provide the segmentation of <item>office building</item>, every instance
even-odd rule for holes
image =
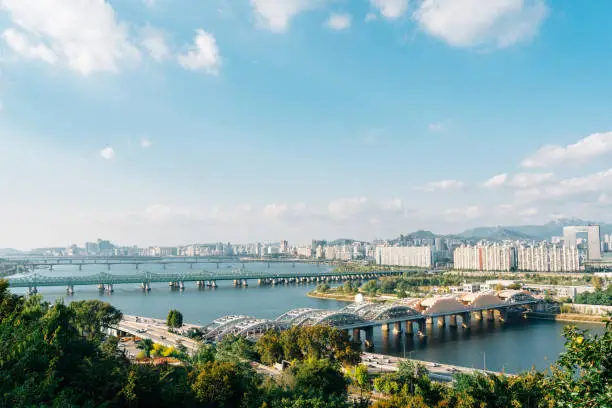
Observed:
[[[587,243],[588,247],[587,256],[587,260],[596,260],[601,259],[601,246],[600,225],[590,225],[586,226],[567,226],[563,228],[563,235],[564,245],[570,248],[577,248],[577,233],[587,233]]]

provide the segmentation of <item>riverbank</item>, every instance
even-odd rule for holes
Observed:
[[[315,291],[311,291],[306,294],[307,297],[318,299],[333,300],[347,302],[354,302],[354,295],[349,295],[334,293],[320,293]]]
[[[355,302],[355,295],[350,295],[333,292],[326,293],[322,293],[315,291],[311,291],[306,294],[307,297],[319,299],[329,300],[333,300],[352,303]],[[381,296],[373,297],[363,296],[363,301],[375,302],[380,303],[392,301],[397,301],[399,298],[392,296]]]
[[[530,319],[549,320],[560,322],[587,323],[592,323],[604,325],[607,319],[610,319],[604,316],[590,315],[570,313],[562,313],[558,314],[535,312],[529,312],[525,315]]]

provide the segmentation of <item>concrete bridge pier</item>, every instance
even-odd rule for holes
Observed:
[[[449,327],[457,327],[457,317],[456,315],[453,315],[449,316]]]
[[[243,287],[247,287],[248,285],[248,283],[246,279],[242,279],[242,283],[241,281]]]
[[[487,316],[487,320],[489,321],[493,321],[494,319],[494,310],[490,309],[486,311]]]
[[[151,290],[150,285],[148,282],[142,282],[141,285],[142,290],[146,292],[150,291]]]
[[[353,342],[360,343],[361,343],[360,335],[360,331],[362,331],[358,328],[354,328],[353,331],[352,338]]]
[[[217,286],[216,282],[217,281],[214,280],[210,281],[210,287],[212,288],[216,288]]]
[[[108,293],[109,294],[114,292],[113,284],[111,283],[112,284],[107,284],[106,287],[106,293]]]
[[[104,290],[105,292],[105,285],[103,284],[98,284],[98,290],[103,292]]]
[[[426,330],[426,319],[419,319],[418,321],[417,319],[418,327],[418,336],[422,338],[427,337]]]
[[[393,323],[393,333],[396,334],[400,334],[402,333],[402,329],[401,322],[397,322]]]
[[[405,320],[405,329],[406,335],[412,335],[414,334],[413,329],[413,323],[411,320],[407,320],[406,322]]]
[[[78,270],[81,271],[82,271],[82,264],[78,266]]]
[[[476,320],[482,321],[483,319],[483,311],[481,310],[479,311],[474,312],[474,316]]]
[[[184,283],[183,281],[179,281],[178,284],[180,290],[184,290],[185,288]]]
[[[462,318],[462,326],[465,330],[469,330],[470,328],[471,315],[470,312],[465,312],[461,314]]]
[[[433,326],[433,319],[435,318],[431,317],[427,317],[426,320],[426,325],[429,326]]]
[[[381,329],[383,336],[387,336],[390,328],[390,324],[384,323],[386,324],[382,324]]]
[[[446,325],[446,323],[445,316],[439,316],[437,319],[438,327],[445,327]]]
[[[73,285],[68,285],[66,289],[67,296],[68,295],[73,295],[74,293],[74,289]]]
[[[33,295],[38,293],[37,287],[33,286],[35,287],[28,287],[27,294],[29,295]]]
[[[373,340],[373,336],[374,328],[371,326],[370,326],[363,328],[363,329],[365,333],[365,345],[366,349],[372,349],[374,346]]]
[[[502,308],[504,309],[499,309],[499,318],[500,322],[504,323],[507,321],[508,317],[507,308]]]

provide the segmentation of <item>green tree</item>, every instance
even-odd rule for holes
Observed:
[[[369,395],[372,390],[372,385],[369,376],[368,371],[368,367],[362,364],[358,364],[353,370],[351,378],[353,383],[359,390],[360,396],[359,400],[362,403],[369,401]]]
[[[235,363],[214,361],[202,364],[198,372],[193,374],[194,378],[191,384],[191,389],[197,400],[207,406],[216,407],[228,407],[230,408],[244,406],[250,395],[256,393],[254,388],[256,384],[255,377],[245,375],[245,373]]]
[[[173,309],[168,312],[168,313],[166,322],[168,327],[173,328],[178,328],[182,327],[183,323],[183,316],[181,312],[177,310]]]
[[[322,396],[325,400],[331,397],[345,397],[347,393],[347,381],[337,365],[327,360],[308,359],[302,362],[296,362],[291,368],[289,372],[293,379],[293,391],[297,394],[312,397]]]
[[[138,343],[137,348],[143,350],[143,353],[144,351],[146,357],[149,358],[153,349],[154,345],[154,343],[151,339],[147,338],[143,339]]]
[[[73,301],[68,307],[74,312],[73,322],[79,331],[81,335],[89,340],[101,340],[103,337],[102,329],[114,326],[121,321],[123,316],[120,311],[108,303],[97,300]]]
[[[284,357],[283,348],[280,339],[280,333],[275,330],[270,330],[260,337],[255,346],[255,348],[260,357],[260,361],[265,364],[270,365],[281,362]]]
[[[329,292],[330,288],[330,286],[326,283],[321,283],[323,284],[318,284],[316,287],[316,291],[320,293],[325,293]]]
[[[605,332],[601,335],[589,335],[586,330],[579,330],[574,326],[568,326],[564,328],[565,346],[565,352],[561,354],[553,369],[553,374],[546,382],[545,387],[549,392],[548,398],[558,407],[608,407],[612,405],[612,321],[609,315]]]
[[[215,350],[215,359],[220,361],[237,362],[248,360],[255,360],[257,356],[254,343],[241,336],[226,336],[222,341],[216,344]]]

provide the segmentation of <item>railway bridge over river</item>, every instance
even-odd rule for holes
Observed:
[[[100,290],[112,293],[115,285],[124,284],[138,284],[146,291],[150,291],[150,283],[168,282],[171,287],[183,290],[187,282],[194,282],[196,287],[200,288],[209,287],[216,287],[218,281],[233,281],[235,286],[248,286],[248,281],[255,281],[261,285],[272,285],[308,282],[330,282],[350,280],[361,280],[374,279],[386,276],[395,276],[412,271],[398,271],[346,272],[337,272],[313,270],[309,271],[297,271],[291,268],[281,271],[251,271],[245,268],[228,270],[221,270],[213,272],[205,271],[192,271],[176,273],[153,273],[146,271],[138,272],[131,274],[113,274],[105,272],[95,274],[51,276],[37,272],[18,277],[8,278],[9,286],[15,288],[28,288],[28,293],[36,293],[39,287],[64,286],[69,294],[74,293],[74,286],[89,285],[97,285]]]
[[[367,302],[353,303],[339,310],[327,310],[308,308],[302,308],[291,310],[274,319],[265,319],[243,315],[235,315],[222,317],[203,327],[204,338],[215,342],[229,335],[239,335],[249,337],[255,337],[269,330],[285,330],[293,326],[311,326],[323,324],[333,326],[348,332],[352,331],[354,341],[361,341],[361,332],[365,333],[366,346],[373,345],[373,329],[380,326],[384,332],[402,333],[403,324],[407,335],[417,334],[422,337],[426,336],[426,327],[436,322],[440,326],[449,325],[456,328],[458,317],[463,328],[469,329],[471,318],[492,320],[496,318],[506,322],[509,310],[526,310],[540,301],[528,293],[521,291],[503,291],[499,293],[489,292],[469,294],[462,297],[448,296],[440,296],[431,298],[403,300],[391,303],[375,303]]]

